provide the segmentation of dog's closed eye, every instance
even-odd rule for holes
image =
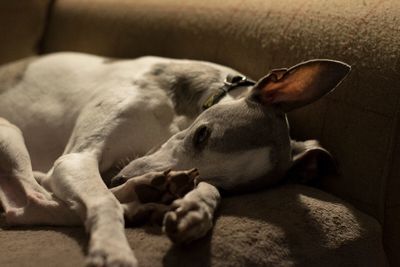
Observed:
[[[193,137],[193,143],[195,147],[200,149],[201,148],[205,145],[211,133],[211,129],[208,127],[204,125],[202,125],[196,129],[196,131]]]

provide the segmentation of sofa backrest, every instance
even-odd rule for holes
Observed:
[[[51,0],[34,0],[22,1],[19,0],[15,1],[0,1],[0,31],[1,35],[0,44],[0,64],[2,64],[17,59],[37,54],[46,24],[48,11]]]
[[[42,53],[68,50],[86,52],[115,57],[135,57],[149,54],[162,56],[208,60],[231,66],[256,79],[267,73],[271,68],[286,67],[310,58],[330,58],[344,61],[352,65],[352,73],[336,91],[314,104],[289,114],[293,137],[299,139],[317,138],[338,160],[340,176],[326,179],[322,185],[325,190],[339,196],[379,220],[384,227],[384,239],[386,250],[394,265],[400,265],[400,256],[395,254],[400,247],[400,145],[400,74],[400,49],[400,1],[358,0],[353,1],[343,0],[330,1],[312,0],[293,1],[289,0],[272,1],[258,0],[247,1],[235,0],[217,1],[137,0],[133,1],[125,0],[112,1],[106,0],[55,0],[41,47]]]

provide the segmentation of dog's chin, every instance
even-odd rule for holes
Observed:
[[[111,178],[110,185],[111,187],[115,187],[119,185],[123,184],[130,179],[136,177],[152,172],[165,171],[171,169],[171,167],[165,166],[148,166],[150,165],[143,166],[141,163],[141,166],[136,166],[136,164],[132,164],[133,162],[123,168],[118,174]]]
[[[117,175],[112,178],[111,177],[110,185],[111,189],[113,187],[115,187],[125,183],[128,179],[125,178],[125,177],[118,175]]]
[[[119,186],[119,185],[123,184],[130,179],[144,174],[147,173],[146,171],[141,172],[137,172],[127,175],[129,174],[124,174],[123,169],[120,173],[115,176],[111,178],[110,186],[113,187]],[[149,172],[151,171],[147,171]]]

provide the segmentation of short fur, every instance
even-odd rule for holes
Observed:
[[[349,67],[343,63],[327,60],[309,61],[286,70],[271,73],[259,81],[255,87],[248,86],[235,89],[214,106],[202,112],[202,105],[207,98],[219,90],[228,74],[239,75],[237,71],[212,63],[188,60],[178,60],[154,57],[145,57],[132,60],[108,60],[100,57],[76,53],[60,53],[14,63],[0,69],[0,117],[5,118],[0,120],[0,199],[10,224],[38,224],[69,225],[83,223],[90,234],[88,264],[95,266],[136,266],[137,262],[124,234],[124,218],[131,219],[145,211],[160,212],[163,216],[164,230],[173,241],[187,243],[203,236],[211,229],[214,213],[220,201],[219,189],[234,190],[249,187],[270,185],[279,181],[293,164],[315,148],[322,151],[317,143],[298,152],[302,157],[293,157],[285,111],[310,103],[333,89],[347,74]],[[107,189],[108,177],[118,166],[123,168],[110,182],[117,187]],[[197,170],[172,172],[166,169],[183,170],[196,168],[201,172],[199,177]]]

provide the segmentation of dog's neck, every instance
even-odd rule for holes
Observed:
[[[171,90],[171,98],[176,100],[174,102],[174,107],[177,114],[186,116],[190,118],[195,119],[200,113],[214,105],[226,102],[231,101],[245,97],[251,88],[248,86],[239,86],[227,92],[223,91],[224,86],[223,82],[217,82],[204,87],[199,90],[199,88],[188,87],[174,88],[174,90]]]
[[[252,88],[248,86],[241,86],[233,89],[228,92],[224,93],[224,94],[219,100],[214,102],[210,105],[209,102],[212,98],[219,95],[222,89],[219,89],[216,93],[215,90],[214,90],[210,92],[209,91],[205,92],[201,99],[199,101],[199,106],[200,104],[203,110],[204,110],[212,106],[217,104],[239,99],[246,96],[250,90]]]
[[[218,88],[218,92],[215,93],[211,93],[209,97],[204,101],[202,106],[203,110],[205,110],[218,103],[237,99],[242,97],[246,95],[255,84],[254,81],[242,75],[236,75],[228,74],[225,78],[222,86]]]
[[[225,84],[226,75],[211,66],[208,68],[203,65],[185,63],[171,63],[167,64],[156,64],[146,76],[146,86],[157,86],[167,91],[173,103],[176,114],[180,116],[184,116],[189,118],[194,119],[204,110],[205,103],[212,97],[220,93]],[[250,86],[238,86],[225,94],[213,104],[234,100],[243,97],[249,90]]]

